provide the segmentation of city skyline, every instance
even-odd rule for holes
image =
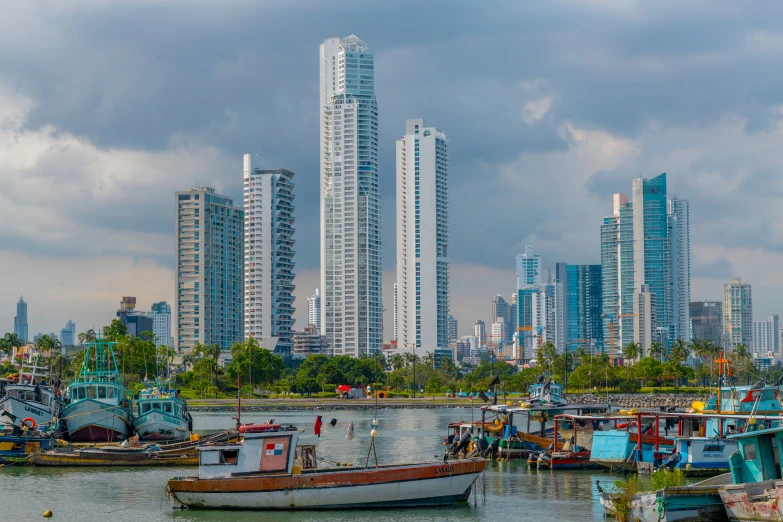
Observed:
[[[629,180],[666,171],[678,193],[690,202],[693,286],[690,300],[722,300],[721,286],[736,275],[753,285],[754,317],[779,314],[777,297],[783,287],[776,270],[780,256],[777,235],[776,148],[781,136],[778,98],[766,90],[777,31],[764,21],[777,19],[780,7],[743,10],[738,17],[719,10],[699,14],[665,3],[643,10],[636,4],[617,12],[606,6],[569,6],[555,3],[556,21],[544,7],[510,5],[466,18],[462,13],[447,13],[460,29],[471,28],[459,42],[438,31],[414,42],[405,34],[389,34],[365,7],[339,15],[313,4],[320,26],[305,23],[285,50],[262,54],[259,50],[283,35],[274,27],[252,42],[222,41],[208,52],[196,43],[210,33],[235,34],[263,19],[281,27],[296,14],[285,7],[274,13],[257,8],[227,6],[215,16],[230,23],[221,28],[199,25],[198,17],[185,13],[171,40],[172,54],[188,55],[188,61],[159,57],[155,66],[143,65],[153,54],[148,43],[96,34],[107,53],[93,57],[96,65],[149,80],[143,84],[114,85],[107,78],[90,87],[64,81],[75,67],[81,24],[93,17],[106,27],[122,22],[118,13],[57,6],[57,14],[73,14],[54,31],[18,33],[20,43],[43,39],[48,45],[27,45],[30,59],[11,62],[6,51],[0,51],[4,74],[0,95],[4,137],[15,135],[17,145],[4,152],[0,181],[11,200],[5,207],[0,264],[9,272],[0,294],[0,322],[13,325],[13,303],[22,293],[30,304],[30,332],[59,331],[69,317],[82,329],[107,324],[121,295],[137,295],[144,308],[160,300],[174,303],[171,192],[205,184],[240,202],[241,182],[236,175],[237,157],[249,150],[259,151],[269,166],[285,165],[298,174],[296,325],[306,325],[306,298],[320,282],[318,255],[318,76],[314,46],[331,35],[360,34],[376,53],[376,88],[380,106],[378,154],[383,215],[384,340],[391,338],[391,286],[395,280],[393,144],[405,119],[421,116],[447,130],[455,151],[452,164],[451,314],[459,319],[462,336],[478,316],[487,320],[487,303],[499,292],[508,299],[514,275],[508,263],[528,243],[552,260],[578,264],[598,263],[595,222],[606,214],[606,194],[628,191]],[[725,43],[691,36],[688,27],[719,27],[723,40],[748,43],[723,54]],[[663,19],[676,20],[686,28],[670,46],[644,35],[661,32]],[[502,68],[491,51],[499,42],[514,49],[522,67]],[[553,36],[559,28],[590,58],[576,64]],[[416,5],[424,27],[443,15],[441,7]],[[718,85],[704,79],[734,66],[745,71]],[[383,8],[384,24],[401,20],[402,6]],[[151,27],[157,7],[143,7],[137,23]],[[644,85],[638,85],[639,65],[649,59],[661,66],[646,68]],[[259,129],[257,121],[280,121],[281,130]],[[58,165],[58,184],[45,183],[51,165]],[[26,24],[11,11],[8,31]],[[23,209],[45,204],[48,212],[31,215]],[[28,66],[43,61],[58,65],[45,71]],[[517,19],[544,27],[541,31],[529,31]],[[291,72],[272,79],[260,70]],[[106,93],[106,103],[95,103],[96,93]],[[607,74],[584,74],[598,67]],[[754,208],[750,218],[739,209]],[[720,54],[720,65],[707,59]]]

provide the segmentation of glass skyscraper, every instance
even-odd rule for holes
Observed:
[[[17,305],[17,312],[14,318],[14,332],[18,338],[24,341],[29,341],[27,306],[27,304],[21,295]]]
[[[610,321],[614,322],[615,352],[629,342],[645,339],[645,351],[650,347],[646,345],[657,340],[664,344],[673,339],[690,340],[689,302],[690,298],[690,254],[688,201],[667,195],[667,179],[664,173],[651,179],[638,178],[633,180],[633,201],[628,201],[627,195],[615,193],[613,215],[604,219],[601,228],[601,247],[603,322],[603,336],[606,344],[610,339]],[[645,332],[636,332],[634,324],[634,294],[642,292],[642,286],[650,293],[655,307],[652,314],[656,321],[644,321]]]
[[[378,148],[378,110],[374,89],[374,54],[359,37],[352,35],[345,38],[328,38],[320,45],[321,195],[321,245],[322,335],[326,336],[332,352],[336,355],[358,356],[380,350],[382,343],[381,201],[379,189]]]
[[[571,351],[580,346],[587,347],[593,344],[598,348],[602,347],[603,333],[601,314],[602,306],[602,290],[601,265],[579,265],[567,264],[566,269],[566,278],[564,282],[564,291],[566,330],[567,345]]]

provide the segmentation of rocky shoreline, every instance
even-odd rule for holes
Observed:
[[[294,399],[265,400],[256,404],[243,402],[242,410],[248,412],[285,411],[354,410],[377,409],[424,409],[447,408],[468,408],[481,406],[480,401],[469,402],[464,400],[439,399],[432,401],[428,398],[414,400],[408,399],[402,400],[396,399],[382,400],[377,403],[371,400],[361,399],[350,401],[331,400],[311,401],[302,401]],[[705,400],[705,395],[689,394],[610,394],[608,399],[611,406],[624,409],[636,408],[643,410],[658,409],[662,407],[683,409],[690,407],[695,400]],[[217,404],[193,404],[188,407],[193,412],[236,412],[236,403],[224,400]],[[582,394],[580,395],[566,395],[569,402],[576,404],[588,404],[605,403],[607,399],[606,395],[596,395]],[[524,400],[520,396],[506,399],[515,405]]]

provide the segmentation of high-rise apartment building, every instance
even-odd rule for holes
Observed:
[[[413,348],[446,349],[449,343],[448,321],[449,313],[449,272],[448,249],[449,238],[448,215],[448,138],[434,127],[427,127],[423,119],[412,119],[406,121],[406,134],[396,142],[397,198],[397,338],[399,351],[408,351]]]
[[[313,324],[308,324],[302,332],[294,332],[293,336],[294,344],[292,354],[303,358],[309,355],[319,354],[328,355],[328,345],[325,336],[320,335]]]
[[[732,350],[742,343],[750,351],[753,345],[752,328],[752,304],[751,285],[742,283],[740,278],[734,278],[731,282],[724,285],[723,322],[724,336],[727,344],[726,348]]]
[[[152,304],[150,312],[147,314],[152,320],[152,331],[155,336],[155,340],[156,346],[173,346],[173,339],[171,327],[171,306],[164,301]]]
[[[504,328],[506,331],[506,335],[508,338],[508,332],[510,325],[510,307],[507,301],[499,293],[492,301],[491,317],[493,323],[497,322],[499,318],[502,318],[504,323]],[[505,337],[504,341],[507,341]]]
[[[458,320],[453,316],[449,315],[448,322],[449,342],[452,342],[458,339]]]
[[[666,173],[650,179],[639,178],[633,180],[633,200],[629,202],[625,194],[614,194],[613,215],[604,219],[601,228],[601,251],[604,342],[609,340],[610,322],[614,323],[615,353],[622,346],[637,338],[646,337],[649,332],[654,332],[655,342],[677,339],[690,340],[689,302],[690,296],[690,254],[688,201],[667,196]],[[634,327],[639,321],[634,315],[634,306],[640,304],[633,296],[639,293],[644,284],[652,296],[652,314],[655,324],[646,325],[649,331],[637,336]]]
[[[517,332],[518,324],[518,291],[512,294],[511,302],[509,305],[509,313],[508,336],[508,341],[513,343],[514,336]]]
[[[781,356],[780,347],[780,320],[778,315],[772,315],[764,320],[752,322],[752,339],[753,345],[752,347],[754,356],[763,358],[768,357],[770,353],[774,359],[780,360]]]
[[[28,315],[27,314],[27,304],[21,295],[20,299],[17,303],[17,312],[14,318],[14,332],[18,338],[24,341],[29,341]]]
[[[634,326],[634,342],[639,345],[642,351],[641,357],[649,356],[652,345],[656,341],[658,333],[656,329],[657,320],[656,315],[656,300],[657,296],[651,292],[648,285],[641,285],[640,289],[633,294]]]
[[[506,329],[505,318],[503,317],[499,317],[491,324],[491,342],[497,345],[505,342],[507,335]]]
[[[244,243],[244,211],[234,206],[232,199],[215,193],[214,189],[206,186],[175,193],[177,246],[176,265],[176,332],[174,342],[177,353],[190,353],[195,343],[216,344],[227,352],[233,343],[243,339],[244,313],[243,301],[244,271],[243,263]]]
[[[243,174],[244,182],[244,338],[253,338],[263,347],[282,355],[290,355],[293,345],[294,303],[294,215],[294,173],[285,169],[262,169],[252,163],[252,155],[245,153]]]
[[[394,283],[393,288],[393,340],[396,341],[398,336],[398,287],[397,283]]]
[[[141,336],[142,333],[147,332],[153,333],[153,320],[146,313],[136,310],[137,298],[132,296],[124,296],[121,301],[121,305],[116,314],[117,319],[126,327],[126,334],[133,336]]]
[[[66,324],[65,328],[61,329],[60,334],[60,341],[63,347],[68,346],[75,346],[77,339],[76,330],[76,326],[74,322],[69,319]]]
[[[307,297],[308,307],[308,324],[313,325],[316,331],[320,336],[321,328],[321,302],[320,289],[316,288],[314,295]]]
[[[564,341],[569,350],[573,351],[580,347],[601,346],[603,340],[602,317],[602,290],[601,265],[578,265],[562,263],[558,263],[556,271],[557,275],[556,280],[563,285],[563,304]]]
[[[668,207],[670,228],[669,232],[670,236],[672,266],[671,270],[672,276],[672,320],[676,337],[686,342],[691,341],[690,316],[690,237],[689,204],[687,200],[680,199],[676,196],[671,196],[668,201]]]
[[[477,338],[480,345],[486,345],[487,341],[487,335],[486,326],[484,320],[478,319],[473,325],[473,336]]]
[[[381,350],[382,334],[381,200],[379,188],[378,132],[378,110],[374,89],[374,53],[357,37],[353,35],[345,38],[328,38],[320,45],[320,96],[321,150],[320,159],[321,223],[321,251],[322,331],[335,355],[357,356]]]
[[[689,304],[689,315],[691,326],[691,339],[696,340],[703,340],[711,342],[714,346],[723,346],[723,322],[722,301],[696,301]]]

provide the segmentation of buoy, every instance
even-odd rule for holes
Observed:
[[[44,512],[43,515],[45,518],[49,518],[52,517],[53,514],[51,510],[48,510]]]
[[[378,432],[376,429],[372,429],[371,434],[371,435],[373,438],[377,436]]]
[[[756,423],[756,419],[754,418],[750,418],[748,422],[749,422],[750,425],[755,425]]]

